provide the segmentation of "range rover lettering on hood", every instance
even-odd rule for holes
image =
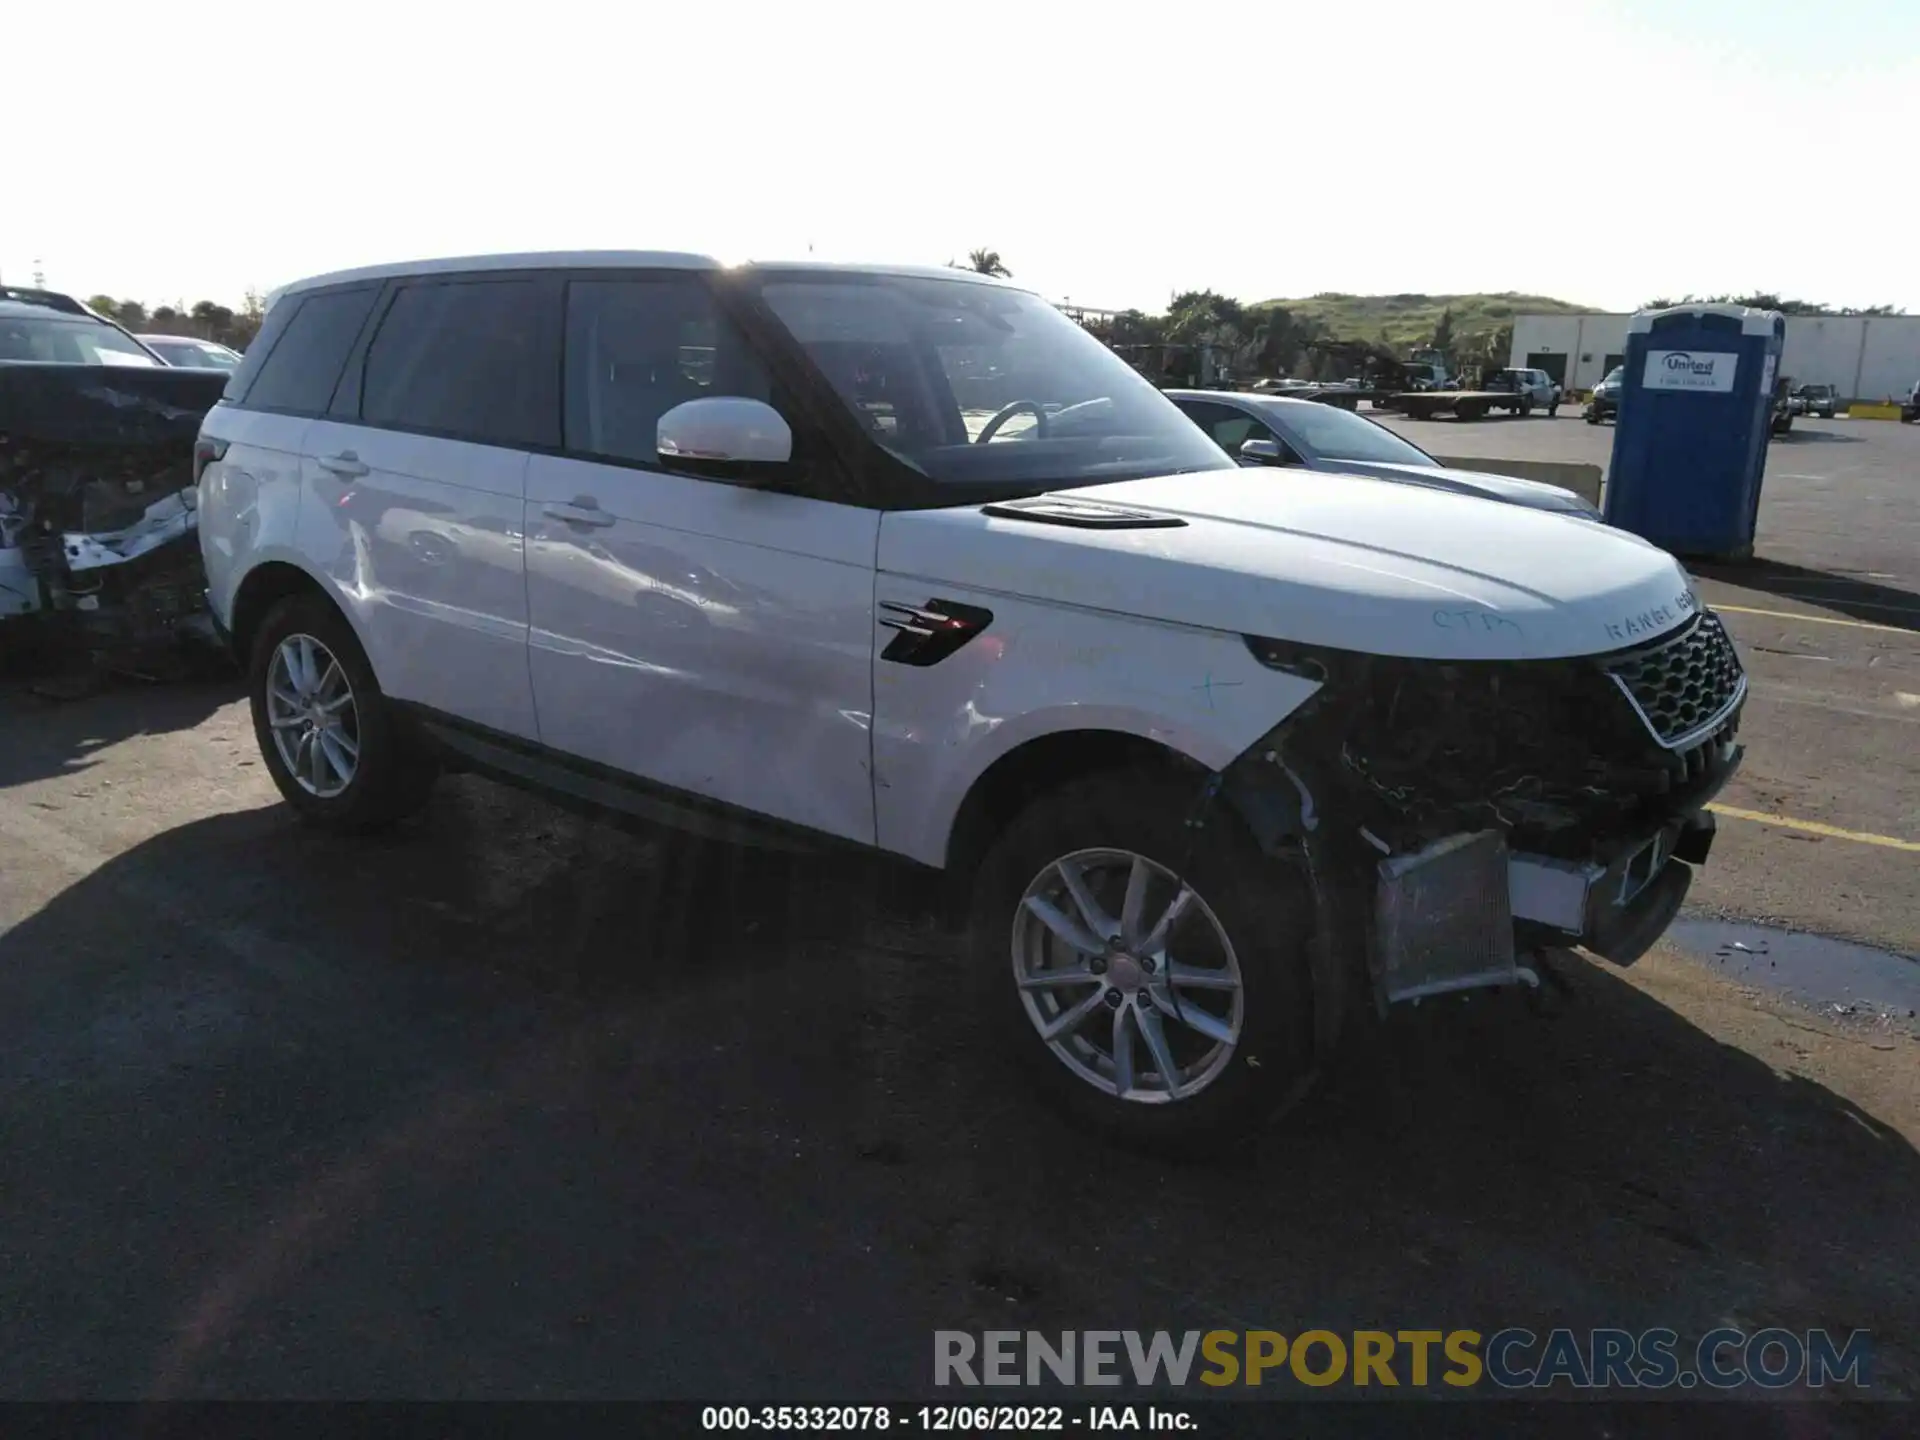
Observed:
[[[1669,602],[1628,616],[1606,625],[1607,636],[1612,640],[1624,642],[1658,635],[1678,622],[1691,616],[1698,608],[1697,594],[1689,588]]]
[[[1233,470],[1126,481],[1040,497],[1161,519],[1110,525],[1036,523],[1028,501],[990,507],[1020,513],[1023,524],[964,503],[945,509],[888,512],[882,523],[879,568],[937,587],[935,593],[996,593],[1217,631],[1259,635],[1371,654],[1444,659],[1541,659],[1604,653],[1683,623],[1694,612],[1676,598],[1690,594],[1689,580],[1672,556],[1634,535],[1558,514],[1451,492],[1344,475]]]

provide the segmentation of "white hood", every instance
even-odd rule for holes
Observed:
[[[1551,511],[1592,516],[1593,508],[1578,494],[1557,485],[1487,472],[1389,462],[1354,462],[1345,460],[1325,462],[1326,470],[1373,476],[1491,498]]]
[[[1674,558],[1638,537],[1593,521],[1402,483],[1297,470],[1278,485],[1269,471],[1234,469],[1131,481],[1061,492],[1061,500],[1117,506],[1185,520],[1179,527],[1097,529],[986,515],[980,507],[888,513],[880,537],[879,569],[888,574],[1227,632],[1238,632],[1374,654],[1451,659],[1555,658],[1616,650],[1680,625],[1698,604],[1687,576]]]

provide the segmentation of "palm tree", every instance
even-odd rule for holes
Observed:
[[[969,252],[967,268],[984,275],[1006,278],[1011,278],[1011,272],[1004,264],[998,251],[990,249],[975,249]]]

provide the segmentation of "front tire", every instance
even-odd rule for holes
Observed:
[[[264,619],[254,639],[249,670],[250,701],[256,738],[269,773],[284,799],[308,822],[336,832],[362,833],[385,828],[421,808],[437,775],[437,765],[410,743],[377,683],[363,649],[339,612],[319,594],[300,594],[281,601]]]
[[[1298,872],[1262,854],[1235,815],[1215,803],[1194,828],[1198,780],[1137,769],[1088,777],[1042,796],[1012,822],[989,853],[976,880],[969,935],[973,973],[987,988],[992,1024],[1051,1101],[1079,1121],[1125,1143],[1186,1153],[1269,1119],[1304,1093],[1312,1074],[1311,904]]]

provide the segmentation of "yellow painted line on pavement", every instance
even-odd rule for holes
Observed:
[[[1800,831],[1805,833],[1920,854],[1920,843],[1876,834],[1848,830],[1821,823],[1713,803],[1705,807],[1714,814]]]
[[[1710,608],[1717,612],[1728,612],[1880,631],[1891,633],[1914,633],[1910,627],[1879,624],[1855,620],[1733,605],[1710,603]]]

